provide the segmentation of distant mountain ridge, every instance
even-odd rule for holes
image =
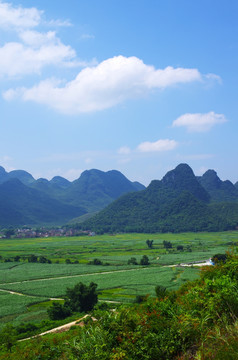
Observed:
[[[100,210],[123,194],[146,188],[139,183],[130,181],[122,174],[119,171],[113,170],[106,172],[94,169],[83,172],[79,178],[72,182],[59,176],[55,176],[50,181],[42,178],[35,180],[32,175],[23,170],[15,170],[7,173],[3,167],[0,167],[0,227],[11,226],[47,224],[63,224],[74,218],[81,216],[88,213]]]
[[[56,176],[49,180],[42,178],[35,180],[33,176],[24,170],[17,170],[6,172],[4,168],[0,166],[0,227],[29,225],[33,226],[44,225],[62,225],[71,221],[77,222],[77,219],[87,220],[80,225],[81,228],[112,232],[117,231],[161,232],[174,231],[217,231],[238,228],[238,182],[234,185],[228,180],[222,182],[214,170],[207,170],[203,176],[195,176],[192,169],[186,164],[179,164],[176,168],[170,171],[160,180],[153,180],[147,188],[137,182],[131,182],[123,174],[116,170],[105,172],[95,169],[84,171],[79,178],[71,182],[60,176]]]
[[[209,170],[205,172],[203,176],[197,178],[199,182],[207,192],[213,202],[234,202],[238,201],[238,187],[237,187],[233,184],[229,180],[223,181],[218,177],[216,172],[213,170]]]
[[[203,177],[198,178],[194,174],[191,168],[186,164],[180,164],[175,169],[170,171],[160,180],[153,180],[145,190],[135,193],[126,194],[113,202],[93,217],[78,226],[84,229],[89,229],[100,232],[115,232],[119,231],[132,232],[170,232],[193,231],[220,231],[238,228],[238,205],[237,188],[230,182],[223,182],[217,177],[214,178],[214,171],[210,171]],[[223,201],[228,198],[230,201]]]

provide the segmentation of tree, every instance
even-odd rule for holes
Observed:
[[[129,264],[134,265],[138,265],[138,264],[135,257],[131,257],[128,261],[128,265],[131,265]]]
[[[183,251],[184,247],[182,245],[178,245],[177,248],[178,251]]]
[[[146,240],[146,243],[149,248],[152,249],[153,245],[153,240],[148,240],[150,239]]]
[[[46,257],[42,256],[40,256],[39,261],[39,263],[47,263],[48,261]]]
[[[97,291],[96,293],[97,284],[96,284],[92,282],[87,286],[81,282],[77,284],[72,288],[68,288],[66,292],[66,297],[65,306],[69,307],[72,311],[84,312],[91,311],[94,307],[98,300]]]
[[[140,265],[149,265],[150,263],[149,264],[149,260],[148,256],[144,255],[140,261]]]
[[[69,316],[71,315],[71,311],[69,307],[66,306],[59,303],[53,302],[52,306],[47,310],[48,315],[51,320],[57,320],[64,319]]]
[[[172,243],[169,241],[164,240],[163,242],[164,248],[168,249],[172,248]]]
[[[19,254],[18,256],[17,254],[14,258],[15,263],[16,262],[19,262],[20,258]]]
[[[29,259],[28,257],[28,262],[31,263],[36,263],[37,261],[37,256],[32,254],[33,255],[30,255]]]
[[[211,260],[216,264],[220,261],[223,261],[221,262],[225,263],[227,259],[227,255],[225,254],[217,254],[213,256]]]
[[[89,262],[90,265],[102,265],[103,264],[102,261],[96,258],[94,260]]]

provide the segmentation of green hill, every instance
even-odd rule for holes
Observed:
[[[210,197],[208,193],[201,185],[189,166],[185,164],[180,164],[173,170],[167,173],[161,181],[156,180],[152,181],[148,188],[142,191],[125,195],[117,200],[93,217],[81,225],[83,229],[90,229],[95,231],[114,232],[119,231],[130,232],[170,232],[193,231],[221,231],[235,228],[238,224],[238,203],[229,204],[225,203],[214,204],[209,201]]]
[[[0,185],[0,226],[11,226],[45,224],[60,224],[77,216],[83,215],[86,211],[84,209],[64,204],[55,199],[51,198],[42,192],[24,185],[19,179],[11,179]]]
[[[122,174],[118,171],[113,170],[106,172],[93,169],[83,172],[79,179],[72,182],[59,176],[55,176],[51,181],[42,178],[35,180],[32,175],[22,170],[15,170],[7,173],[3,167],[0,167],[0,226],[7,226],[45,224],[64,224],[73,219],[80,217],[85,214],[94,212],[100,210],[125,193],[141,190],[145,187],[139,183],[130,181]]]
[[[216,202],[238,202],[238,188],[229,181],[228,180],[224,181],[223,181],[218,177],[216,172],[213,170],[207,170],[204,175],[200,177],[197,178],[199,182],[208,193],[210,195],[211,201]]]
[[[62,191],[59,197],[61,201],[77,206],[79,205],[84,207],[88,212],[92,212],[100,210],[122,195],[126,193],[138,191],[138,188],[142,189],[145,187],[142,185],[137,183],[135,184],[127,179],[123,174],[118,171],[114,170],[106,172],[101,171],[96,169],[92,169],[83,172],[79,178],[73,182],[71,186],[67,187],[63,193]]]

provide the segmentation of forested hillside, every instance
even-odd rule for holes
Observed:
[[[230,182],[225,184],[218,178],[221,185],[217,188],[210,180],[209,192],[202,186],[207,178],[207,173],[203,179],[197,179],[192,170],[187,164],[180,164],[173,170],[167,173],[161,181],[155,180],[144,190],[137,193],[132,193],[124,196],[115,201],[106,208],[92,218],[81,225],[83,229],[89,228],[99,232],[113,232],[117,231],[134,232],[170,232],[193,231],[220,231],[237,228],[238,224],[238,203],[236,195],[237,190]],[[228,198],[230,202],[224,202],[224,198]],[[227,188],[231,189],[229,194]]]

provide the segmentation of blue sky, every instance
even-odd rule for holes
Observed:
[[[50,179],[57,174],[72,180],[78,178],[83,170],[95,168],[105,171],[117,169],[133,181],[137,180],[147,185],[154,179],[161,179],[166,172],[180,163],[188,163],[197,175],[201,175],[208,169],[215,169],[222,180],[238,181],[237,166],[237,156],[238,110],[237,106],[238,60],[238,2],[234,0],[80,0],[57,1],[35,0],[0,1],[0,163],[6,170],[23,169],[29,172],[36,178],[42,177]]]

